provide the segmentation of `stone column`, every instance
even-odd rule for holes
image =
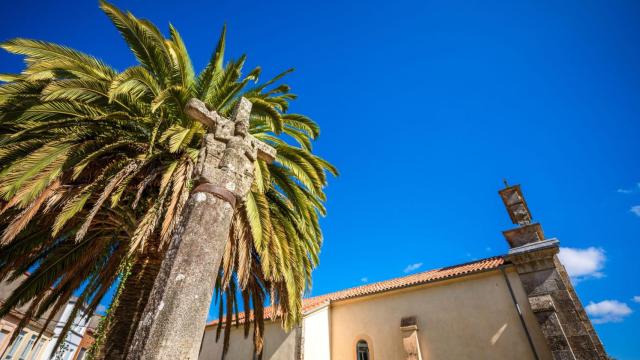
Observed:
[[[519,227],[503,232],[505,237],[511,248],[506,259],[515,265],[530,305],[554,358],[558,360],[573,359],[580,360],[607,359],[606,354],[577,296],[564,268],[557,257],[560,242],[556,239],[546,239],[539,223],[531,223],[531,216],[519,186],[513,186],[499,191],[512,219]]]
[[[170,245],[127,356],[131,360],[145,359],[162,360],[166,359],[197,360],[208,312],[224,248],[229,237],[230,227],[236,201],[244,201],[253,181],[254,163],[258,157],[270,162],[275,156],[275,150],[248,134],[249,118],[251,103],[242,97],[230,120],[223,118],[214,111],[209,111],[203,103],[193,98],[189,103],[185,112],[205,125],[208,129],[196,168],[197,186],[189,197],[178,226],[174,231]]]
[[[228,237],[233,210],[229,203],[208,193],[198,192],[189,198],[183,220],[164,259],[161,271],[156,280],[155,285],[127,358],[132,359],[187,359],[194,360],[198,358],[200,344],[225,243],[216,240],[220,237]]]

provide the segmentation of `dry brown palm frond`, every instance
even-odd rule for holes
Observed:
[[[75,241],[77,242],[82,240],[86,234],[93,219],[112,192],[123,180],[123,179],[136,170],[139,165],[137,161],[132,161],[121,170],[114,176],[111,179],[104,188],[101,195],[94,204],[81,227],[76,233]]]
[[[16,235],[22,231],[39,211],[43,203],[53,195],[60,185],[60,181],[56,181],[50,185],[23,211],[17,215],[4,231],[0,240],[0,244],[4,245],[14,239]]]
[[[160,230],[160,246],[163,248],[168,245],[168,242],[172,234],[173,230],[181,219],[182,210],[188,199],[189,191],[188,186],[188,182],[191,177],[193,170],[192,161],[188,160],[180,164],[174,175],[172,181],[172,192]]]

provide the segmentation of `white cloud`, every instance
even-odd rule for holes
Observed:
[[[640,183],[638,183],[637,182],[636,187],[628,188],[621,188],[617,189],[617,192],[623,194],[630,194],[640,190]]]
[[[600,248],[590,247],[585,249],[562,247],[561,246],[559,256],[560,260],[565,267],[569,275],[575,283],[588,278],[600,278],[605,276],[601,271],[603,269],[606,258],[604,250]]]
[[[593,323],[598,324],[602,324],[612,322],[621,322],[624,318],[632,313],[632,311],[627,304],[614,300],[604,300],[597,303],[591,302],[585,308],[586,312],[591,316]]]
[[[407,273],[412,272],[420,268],[423,264],[423,263],[419,262],[421,263],[416,263],[408,265],[404,270],[403,269],[404,273]]]
[[[107,307],[105,305],[101,304],[99,304],[96,309],[96,312],[101,314],[105,314],[105,313],[107,309]]]
[[[359,280],[364,283],[368,282],[368,277],[363,277]]]
[[[630,208],[630,212],[634,213],[635,215],[640,217],[640,205],[635,205]]]
[[[640,296],[634,296],[633,299],[634,302],[639,303],[640,303]]]

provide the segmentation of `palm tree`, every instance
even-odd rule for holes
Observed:
[[[152,24],[103,1],[99,4],[126,41],[139,63],[119,72],[94,57],[61,45],[36,40],[14,39],[0,45],[11,53],[25,56],[26,67],[20,74],[0,74],[0,91],[0,229],[0,279],[14,280],[29,269],[31,274],[0,307],[0,317],[17,306],[30,304],[21,326],[33,318],[55,313],[76,293],[79,299],[70,319],[85,305],[85,313],[92,314],[112,285],[119,284],[106,321],[100,326],[107,336],[98,340],[101,345],[96,357],[121,358],[131,339],[172,233],[192,185],[191,176],[205,130],[183,113],[185,102],[194,96],[226,117],[242,95],[253,103],[250,131],[252,135],[277,149],[277,160],[271,164],[258,161],[255,181],[247,200],[236,212],[216,284],[216,296],[221,316],[226,313],[224,342],[227,346],[232,313],[237,313],[241,301],[245,311],[254,310],[253,336],[256,354],[262,354],[263,306],[267,297],[277,309],[284,327],[290,328],[301,318],[301,297],[311,284],[311,270],[317,265],[322,236],[318,220],[324,213],[326,173],[338,174],[332,165],[312,153],[312,141],[320,134],[317,124],[304,115],[288,113],[288,103],[296,98],[287,85],[278,83],[291,69],[262,84],[257,81],[262,69],[258,67],[242,75],[245,56],[224,63],[225,27],[207,66],[196,75],[179,32],[170,24],[168,39]],[[247,323],[245,337],[251,331]]]

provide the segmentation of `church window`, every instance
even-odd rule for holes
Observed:
[[[369,352],[369,347],[366,341],[365,340],[361,340],[357,342],[356,348],[357,360],[368,360],[370,359]]]

